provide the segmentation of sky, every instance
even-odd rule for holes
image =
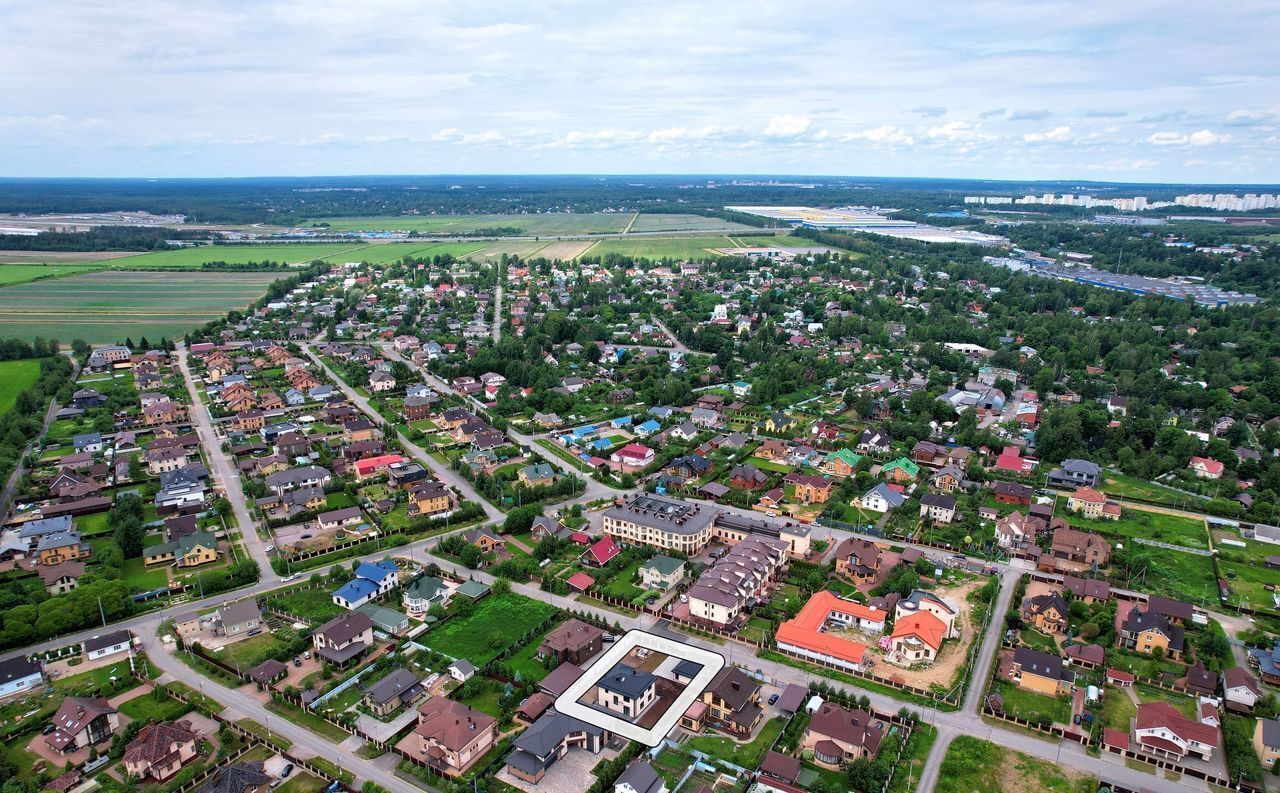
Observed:
[[[411,2],[407,0],[47,0],[0,0],[0,176],[208,177],[270,175],[574,173],[791,174],[1280,184],[1280,61],[1273,37],[1280,28],[1280,3],[1245,0],[1219,4],[1138,0],[1098,2],[700,2]]]

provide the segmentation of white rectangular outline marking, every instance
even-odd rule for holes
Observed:
[[[637,629],[632,629],[613,643],[612,647],[596,660],[587,672],[571,685],[555,702],[555,709],[560,713],[580,720],[651,747],[657,746],[674,727],[679,719],[702,693],[725,664],[725,658],[718,653]],[[701,664],[700,670],[652,728],[647,730],[620,718],[583,704],[578,701],[636,647],[643,647],[673,657]]]

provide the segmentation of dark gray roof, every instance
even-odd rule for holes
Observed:
[[[1054,680],[1071,680],[1070,672],[1065,672],[1063,660],[1059,657],[1040,651],[1028,648],[1019,648],[1014,651],[1013,661],[1024,671]]]
[[[242,793],[247,789],[268,783],[271,779],[262,770],[262,763],[238,763],[216,769],[210,778],[200,789],[200,793]]]
[[[593,735],[599,735],[603,732],[601,728],[578,719],[553,711],[548,711],[531,726],[517,737],[513,744],[518,753],[525,752],[537,758],[546,758],[560,745],[564,738],[572,733],[583,732]]]
[[[366,696],[372,701],[380,704],[388,702],[397,697],[403,697],[415,690],[420,682],[418,677],[407,669],[401,668],[390,673],[385,677],[365,690]]]
[[[702,665],[688,659],[684,659],[675,665],[673,670],[675,674],[682,677],[693,678],[702,670]]]
[[[1260,720],[1262,724],[1262,741],[1264,746],[1274,748],[1280,747],[1280,719],[1269,718],[1265,718]]]
[[[656,683],[656,676],[647,672],[635,669],[623,663],[619,663],[597,681],[596,685],[603,689],[631,699],[637,699]]]
[[[0,684],[7,684],[40,672],[40,666],[23,655],[17,655],[0,661]]]
[[[128,630],[121,630],[106,635],[84,640],[85,651],[90,652],[120,644],[128,644],[131,640],[131,636]]]
[[[627,785],[638,793],[648,793],[662,789],[663,781],[652,766],[642,760],[635,760],[616,781],[615,785]]]

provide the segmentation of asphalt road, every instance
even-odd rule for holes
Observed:
[[[413,443],[402,433],[397,432],[397,437],[402,447],[432,472],[439,479],[452,487],[465,498],[481,505],[484,509],[488,520],[496,523],[505,520],[505,515],[495,506],[480,496],[466,479],[454,470],[431,457],[425,450]],[[372,406],[369,401],[348,385],[315,354],[310,345],[303,345],[302,349],[327,375],[346,396],[350,400],[376,424],[381,427],[387,422]]]
[[[258,525],[249,510],[238,471],[225,451],[213,426],[209,410],[200,400],[193,375],[189,367],[188,354],[185,344],[179,343],[176,347],[177,361],[185,382],[190,400],[189,415],[210,463],[212,476],[232,505],[233,512],[241,537],[251,556],[259,565],[261,581],[270,584],[278,582],[280,577],[273,569],[264,543],[258,533]]]

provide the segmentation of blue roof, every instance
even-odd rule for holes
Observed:
[[[366,598],[377,592],[377,585],[371,581],[363,578],[357,578],[348,582],[332,593],[335,597],[339,597],[348,602],[355,602]]]
[[[623,417],[618,417],[611,420],[611,424],[616,427],[629,426],[632,422],[632,418],[629,416],[621,416]]]
[[[395,563],[388,560],[375,563],[371,563],[365,562],[358,565],[355,571],[355,575],[360,579],[367,579],[374,582],[382,582],[387,576],[398,573],[398,568]]]
[[[571,432],[572,435],[579,438],[595,433],[596,429],[594,426],[587,425],[573,429]]]
[[[593,441],[589,444],[590,448],[603,450],[612,447],[613,445],[608,439],[600,438]]]
[[[637,430],[647,432],[655,432],[661,428],[661,424],[655,420],[651,419],[637,426]]]

